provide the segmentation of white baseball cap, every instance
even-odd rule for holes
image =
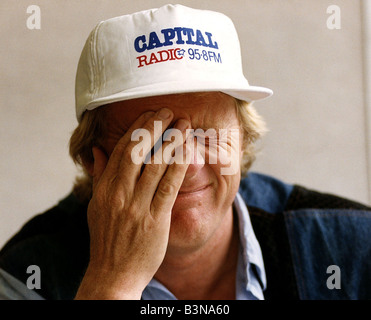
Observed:
[[[79,122],[84,112],[112,102],[154,96],[181,93],[215,91],[220,91],[234,97],[248,102],[265,98],[273,94],[272,90],[263,87],[251,86],[243,75],[239,40],[233,22],[226,16],[217,12],[193,9],[180,5],[166,5],[160,8],[148,10],[109,19],[98,24],[90,34],[82,51],[77,70],[75,87],[76,115]]]

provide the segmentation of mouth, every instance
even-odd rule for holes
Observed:
[[[178,193],[178,195],[184,195],[196,193],[201,192],[205,190],[209,187],[210,187],[210,184],[209,184],[198,187],[192,188],[181,188]]]

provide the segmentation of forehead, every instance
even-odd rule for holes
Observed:
[[[157,111],[162,108],[169,108],[174,114],[174,121],[180,118],[184,118],[192,122],[196,122],[198,126],[206,125],[211,126],[214,122],[216,126],[219,122],[227,122],[236,119],[235,102],[234,98],[220,92],[203,92],[201,93],[191,93],[156,96],[130,100],[113,103],[104,107],[107,119],[111,124],[119,122],[121,126],[129,127],[142,113],[149,111]]]

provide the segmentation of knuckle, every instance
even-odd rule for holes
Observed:
[[[147,164],[145,168],[146,173],[147,173],[152,176],[156,176],[162,173],[163,171],[163,169],[161,165],[159,164]]]
[[[114,192],[112,194],[107,202],[109,208],[118,208],[120,209],[124,207],[124,204],[125,202],[121,194]]]
[[[173,195],[176,193],[178,188],[177,187],[175,183],[168,180],[163,180],[160,184],[157,191],[158,195],[164,197],[168,196]]]
[[[138,198],[131,198],[127,203],[125,210],[129,215],[134,216],[138,216],[138,213],[143,212],[141,211],[145,210],[145,206],[140,201]]]
[[[135,206],[131,206],[126,210],[125,211],[125,217],[131,221],[136,221],[138,218],[138,210]]]

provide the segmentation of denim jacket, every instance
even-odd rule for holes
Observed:
[[[296,185],[289,185],[271,177],[259,174],[250,174],[248,178],[241,181],[240,192],[248,207],[256,236],[261,246],[267,275],[267,289],[265,293],[265,298],[280,299],[371,299],[371,211],[367,206],[332,195],[315,192]]]
[[[371,210],[367,206],[332,195],[315,192],[296,185],[287,184],[268,176],[250,172],[247,178],[241,180],[239,192],[247,205],[255,234],[262,250],[267,280],[267,288],[263,295],[266,299],[371,299]],[[30,275],[26,273],[28,265],[38,265],[42,271],[42,288],[34,290],[45,299],[73,299],[79,286],[89,260],[89,233],[86,218],[87,204],[79,203],[72,193],[56,206],[30,220],[0,251],[0,268],[25,284]]]

